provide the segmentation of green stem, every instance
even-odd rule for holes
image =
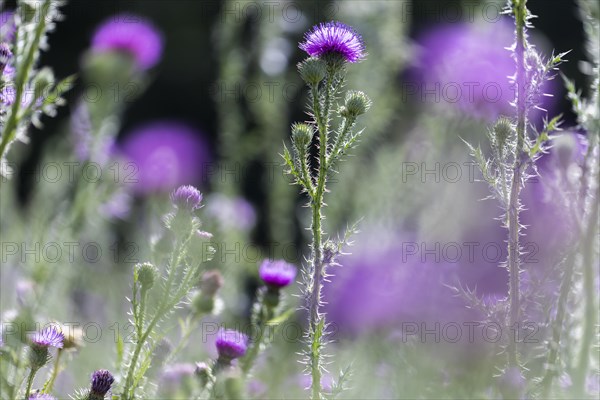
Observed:
[[[513,3],[516,25],[516,41],[515,52],[517,68],[516,74],[517,94],[517,142],[515,150],[508,210],[508,260],[509,282],[509,301],[508,332],[514,329],[515,337],[509,339],[507,351],[509,366],[518,367],[518,357],[517,342],[520,306],[520,253],[519,241],[520,233],[519,210],[520,206],[519,198],[522,185],[522,160],[527,116],[525,64],[524,58],[526,45],[525,33],[526,11],[526,0],[517,0]]]
[[[51,393],[56,379],[58,375],[60,368],[60,360],[63,350],[59,348],[57,351],[57,353],[53,367],[52,373],[49,379],[44,388],[44,392],[47,393]]]
[[[34,38],[28,50],[25,60],[24,66],[19,66],[17,77],[15,82],[16,86],[16,90],[14,102],[8,120],[7,120],[0,144],[0,160],[3,156],[8,145],[15,139],[23,94],[25,86],[35,61],[35,55],[39,48],[39,44],[46,28],[46,23],[51,1],[47,0],[43,4],[39,15],[35,16],[39,21],[36,29]]]
[[[27,380],[27,384],[25,394],[25,399],[29,399],[30,394],[33,381],[38,370],[39,369],[33,368],[31,368],[31,370]]]
[[[329,122],[333,84],[334,72],[330,70],[326,79],[324,109],[321,115],[320,110],[320,104],[316,101],[314,113],[317,118],[317,122],[319,134],[319,167],[317,185],[312,202],[312,249],[313,253],[312,262],[312,286],[309,301],[309,327],[311,338],[310,365],[312,380],[312,400],[321,399],[321,343],[315,342],[320,339],[316,333],[322,317],[319,311],[321,300],[321,293],[323,269],[322,258],[322,215],[323,197],[325,190],[327,178],[327,155]]]
[[[594,339],[597,320],[596,292],[594,288],[595,279],[594,272],[595,266],[594,262],[597,225],[599,213],[598,188],[596,188],[592,201],[592,208],[589,219],[582,246],[583,282],[583,287],[585,303],[584,308],[584,325],[578,364],[574,376],[573,385],[579,396],[583,396],[585,392],[585,382],[587,375],[592,344]]]

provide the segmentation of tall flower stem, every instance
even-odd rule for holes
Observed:
[[[318,92],[313,89],[313,111],[315,116],[319,137],[319,165],[316,188],[311,202],[312,216],[312,286],[309,299],[309,323],[311,347],[310,352],[310,367],[312,379],[312,399],[321,399],[321,341],[321,336],[323,327],[322,316],[320,312],[322,280],[323,276],[322,233],[322,215],[323,199],[326,187],[327,175],[327,156],[330,113],[335,71],[329,67],[325,83],[325,93],[322,111]]]
[[[526,15],[526,0],[513,0],[512,4],[516,28],[515,56],[517,69],[516,74],[517,96],[516,102],[517,112],[517,123],[516,130],[517,136],[508,206],[508,260],[509,282],[509,298],[508,331],[514,330],[515,337],[509,339],[507,351],[509,366],[518,366],[518,356],[517,343],[520,303],[520,247],[519,243],[520,229],[519,215],[520,207],[519,197],[522,186],[523,149],[525,140],[527,119],[525,53],[527,44],[525,35]]]
[[[39,369],[35,368],[32,367],[29,375],[27,379],[27,384],[25,394],[25,399],[29,399],[30,394],[33,382],[33,381],[38,370]]]
[[[63,350],[59,348],[57,351],[57,353],[53,367],[51,375],[49,379],[44,388],[45,393],[50,393],[52,390],[56,379],[60,370],[60,361]]]
[[[573,381],[574,387],[578,396],[583,396],[585,392],[585,382],[587,375],[592,344],[594,339],[597,320],[597,312],[595,283],[594,268],[595,246],[597,235],[597,223],[599,215],[598,193],[599,193],[597,186],[591,199],[592,203],[592,208],[590,212],[587,229],[584,233],[582,248],[583,288],[585,301],[584,310],[584,326],[578,363],[575,372]]]

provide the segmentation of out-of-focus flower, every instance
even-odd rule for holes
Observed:
[[[177,364],[169,365],[165,367],[161,375],[161,379],[166,383],[170,383],[175,384],[181,381],[181,379],[194,375],[196,371],[196,367],[194,364],[186,363],[179,363]]]
[[[92,46],[93,50],[98,52],[113,51],[126,53],[133,57],[137,65],[141,69],[148,69],[156,65],[159,61],[161,57],[163,48],[163,40],[161,35],[155,27],[147,20],[138,16],[126,14],[121,14],[112,17],[101,25],[96,31],[92,40]]]
[[[490,122],[495,120],[501,115],[510,115],[515,111],[509,104],[515,99],[515,89],[507,78],[515,74],[515,61],[504,47],[509,47],[514,41],[514,27],[508,22],[500,21],[492,24],[456,24],[435,29],[423,35],[417,40],[420,45],[421,52],[416,62],[420,77],[413,82],[406,83],[406,95],[408,99],[429,104],[438,103],[450,106],[458,106],[463,112],[467,112],[474,117],[483,119]],[[552,98],[543,97],[542,107],[548,108],[552,103]],[[547,84],[540,87],[547,92],[552,89]],[[536,116],[530,115],[533,123]]]
[[[110,390],[112,385],[114,382],[114,378],[112,374],[107,370],[102,369],[96,371],[92,374],[91,381],[90,397],[94,398],[103,399],[108,391]]]
[[[243,357],[246,353],[248,346],[248,336],[235,330],[220,329],[217,335],[215,344],[219,355],[219,359],[226,364],[237,358]]]
[[[333,54],[342,56],[345,61],[352,63],[358,62],[365,57],[365,46],[362,37],[352,28],[340,22],[332,21],[314,26],[310,31],[305,34],[305,40],[301,43],[299,47],[313,57],[318,57]]]
[[[55,400],[57,399],[53,396],[49,394],[43,393],[35,393],[31,395],[30,395],[28,399],[31,400]]]
[[[259,268],[259,276],[267,285],[278,289],[287,286],[293,282],[297,274],[297,270],[295,266],[283,260],[273,260],[265,259],[261,264]]]
[[[170,122],[159,122],[146,125],[137,129],[126,138],[121,148],[124,157],[134,165],[136,174],[129,180],[135,182],[134,189],[139,193],[146,194],[154,192],[161,192],[170,191],[181,185],[192,184],[201,180],[202,172],[208,161],[209,155],[207,146],[202,136],[197,132],[182,124]]]
[[[199,190],[194,187],[190,185],[184,185],[179,187],[171,193],[170,198],[173,205],[177,208],[183,210],[193,211],[199,208],[203,197]]]
[[[207,204],[205,212],[210,216],[215,218],[223,230],[231,229],[231,228],[245,231],[251,229],[254,225],[256,221],[256,214],[254,209],[248,201],[240,197],[231,198],[221,194],[212,194],[207,199]]]
[[[49,326],[44,328],[40,331],[34,334],[31,339],[32,345],[35,347],[47,347],[63,348],[64,335],[60,330],[53,326]]]
[[[0,41],[12,42],[16,28],[14,21],[14,13],[11,11],[4,11],[0,13]]]

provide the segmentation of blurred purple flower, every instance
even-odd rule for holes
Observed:
[[[235,330],[220,329],[217,335],[215,344],[219,355],[219,359],[228,362],[234,359],[244,356],[247,350],[248,344],[248,337],[244,334]]]
[[[56,398],[49,394],[43,393],[35,393],[29,396],[29,400],[56,400]]]
[[[196,365],[189,363],[179,363],[177,364],[169,365],[164,368],[161,375],[161,380],[166,384],[175,384],[180,383],[183,378],[194,375],[196,369]]]
[[[168,192],[181,185],[188,184],[193,184],[201,180],[203,170],[209,159],[209,152],[203,137],[192,129],[182,124],[169,122],[157,122],[140,127],[127,136],[121,148],[125,158],[135,165],[136,173],[134,177],[136,191],[145,194],[155,192]]]
[[[246,231],[252,228],[256,221],[256,214],[254,209],[248,201],[240,197],[231,198],[221,194],[213,194],[208,197],[207,202],[206,213],[216,219],[223,230],[230,229],[237,229],[242,231]]]
[[[53,326],[49,326],[42,329],[42,331],[36,332],[33,336],[31,340],[34,346],[43,347],[49,347],[62,348],[63,346],[64,335],[60,330]]]
[[[13,55],[8,45],[8,44],[0,42],[0,74],[3,73],[5,68],[12,59]]]
[[[128,191],[123,188],[119,188],[107,201],[100,205],[99,210],[100,214],[109,219],[125,219],[130,215],[132,201],[132,197]]]
[[[16,28],[14,20],[14,13],[11,11],[4,11],[0,13],[0,41],[12,42],[14,38],[14,35]]]
[[[332,21],[314,26],[311,31],[305,34],[305,41],[301,43],[299,47],[313,57],[320,57],[327,54],[339,54],[348,62],[353,63],[357,62],[364,58],[365,54],[365,46],[362,37],[351,27],[340,22]]]
[[[100,52],[109,51],[121,51],[130,54],[135,60],[139,69],[149,69],[158,63],[161,57],[163,48],[163,40],[161,35],[157,29],[148,21],[138,16],[126,14],[121,14],[112,17],[101,25],[96,31],[92,40],[92,48],[96,51]]]
[[[273,260],[265,259],[261,264],[259,270],[259,275],[266,285],[276,288],[281,288],[287,286],[294,281],[297,273],[297,270],[295,266],[283,260]]]
[[[456,105],[476,118],[480,118],[491,122],[501,115],[511,115],[515,110],[508,104],[514,100],[515,92],[508,77],[514,75],[515,63],[507,48],[514,42],[514,28],[510,22],[502,20],[492,24],[456,24],[435,29],[421,36],[418,40],[421,51],[416,63],[418,72],[415,82],[406,83],[406,95],[415,96],[416,101]],[[553,103],[551,98],[543,97],[542,106],[548,107]],[[540,113],[530,115],[533,122],[544,114]],[[543,87],[546,92],[553,90],[548,84]]]

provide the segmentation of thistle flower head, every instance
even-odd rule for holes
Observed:
[[[219,359],[226,363],[228,363],[236,358],[243,357],[246,353],[248,346],[248,336],[235,330],[221,329],[217,332],[216,347],[219,355]]]
[[[269,287],[280,288],[287,286],[294,281],[297,273],[297,268],[293,265],[288,263],[283,260],[270,260],[266,259],[262,263],[259,269],[259,276]]]
[[[320,57],[333,54],[341,56],[347,62],[354,63],[362,60],[365,56],[365,46],[362,37],[352,28],[340,22],[332,21],[314,26],[310,31],[305,34],[305,41],[300,44],[300,49],[304,50],[312,57]]]
[[[49,326],[34,334],[31,340],[33,347],[37,347],[46,348],[50,347],[63,348],[64,335],[60,330],[53,326]]]
[[[365,113],[370,109],[371,103],[370,99],[364,92],[360,91],[349,91],[346,96],[344,109],[343,107],[341,114],[347,117],[356,117]]]
[[[499,146],[501,150],[507,142],[507,141],[513,133],[514,129],[513,125],[509,118],[504,117],[500,117],[497,121],[493,128],[493,131]]]
[[[101,25],[96,31],[92,40],[92,49],[99,52],[110,51],[119,51],[124,52],[133,57],[138,68],[143,69],[148,69],[157,64],[161,57],[163,46],[163,41],[161,35],[151,23],[140,17],[133,15],[122,14],[113,17]]]
[[[90,394],[103,399],[106,394],[111,388],[111,387],[114,382],[114,378],[112,374],[107,370],[102,369],[94,372],[91,377],[91,385]]]
[[[150,289],[154,284],[158,272],[157,268],[153,265],[149,263],[145,263],[143,264],[138,264],[135,269],[136,279],[140,284],[142,288],[142,291]]]
[[[314,130],[312,126],[304,123],[295,123],[292,127],[292,136],[294,143],[297,148],[302,149],[309,146],[313,138],[314,134]]]
[[[317,58],[311,57],[302,62],[298,64],[298,69],[300,74],[302,78],[307,84],[312,85],[316,85],[322,81],[325,77],[326,73],[326,66],[323,60]]]
[[[199,208],[203,197],[199,190],[194,187],[190,185],[181,186],[172,192],[170,197],[173,205],[179,209],[185,209],[189,211],[193,211]]]

